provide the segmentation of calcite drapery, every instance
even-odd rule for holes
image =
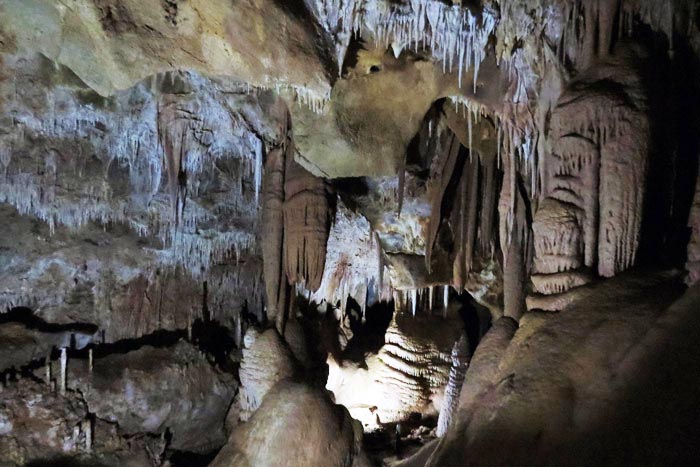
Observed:
[[[284,210],[284,261],[287,277],[290,283],[303,283],[308,290],[314,291],[319,288],[323,275],[326,247],[330,225],[330,214],[325,181],[313,175],[298,164],[293,159],[288,157],[287,161],[284,188],[285,197]]]
[[[536,293],[544,295],[558,294],[589,281],[593,272],[604,277],[611,277],[633,265],[639,244],[650,136],[646,99],[637,67],[640,58],[630,50],[623,48],[586,72],[569,86],[560,98],[552,116],[549,135],[550,152],[545,157],[544,199],[534,218],[533,228],[535,239],[535,273],[532,280]],[[527,307],[549,309],[559,306],[536,295],[529,298]]]
[[[303,284],[308,290],[315,291],[320,287],[325,265],[326,248],[330,227],[331,214],[324,180],[311,174],[294,160],[294,144],[290,126],[284,141],[280,146],[271,149],[267,155],[263,185],[263,248],[268,320],[275,320],[279,331],[283,336],[288,304],[289,284]]]

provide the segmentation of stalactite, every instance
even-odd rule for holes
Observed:
[[[308,290],[315,291],[319,288],[323,277],[328,236],[330,225],[330,215],[326,189],[326,185],[323,179],[316,177],[297,164],[292,157],[287,157],[284,188],[285,195],[284,210],[284,261],[287,277],[290,283],[303,283]]]
[[[525,309],[526,253],[530,227],[527,223],[526,211],[527,207],[526,202],[518,186],[517,173],[514,168],[515,153],[506,153],[510,169],[505,172],[499,203],[500,226],[499,235],[503,255],[504,287],[504,315],[518,320]]]
[[[403,157],[398,171],[398,197],[397,210],[397,216],[400,218],[404,202],[405,192],[406,168],[406,159],[407,158]]]
[[[496,179],[497,175],[496,166],[496,158],[492,155],[482,157],[481,162],[483,169],[483,183],[481,192],[482,196],[479,226],[480,231],[479,233],[481,252],[493,252],[494,228],[497,190]]]
[[[158,131],[160,142],[164,155],[164,166],[166,170],[171,200],[176,226],[182,221],[187,195],[186,173],[184,165],[187,164],[188,145],[192,143],[190,139],[193,132],[193,120],[177,106],[177,101],[171,97],[172,101],[158,107]]]
[[[464,246],[465,252],[465,269],[467,274],[471,271],[473,264],[474,254],[478,225],[477,219],[478,211],[479,173],[479,157],[471,157],[467,165],[467,171],[466,178],[469,191],[468,198],[468,203],[466,213],[466,218],[463,220],[467,229],[466,242]]]
[[[426,267],[431,270],[432,251],[436,240],[442,218],[441,208],[445,193],[455,170],[460,150],[460,144],[454,134],[449,137],[449,142],[444,153],[439,155],[439,159],[437,172],[431,181],[430,190],[431,215],[428,224],[426,239]]]
[[[610,277],[634,265],[639,243],[650,139],[650,126],[647,113],[648,105],[641,77],[638,73],[639,58],[633,50],[620,44],[614,56],[610,56],[583,74],[564,91],[552,113],[548,140],[551,150],[545,155],[543,197],[533,223],[535,254],[535,274],[532,279],[536,292],[546,295],[559,294],[592,280],[596,272],[599,276]],[[552,298],[550,306],[546,300],[533,300],[538,306],[550,308],[560,306],[560,302]],[[608,87],[601,92],[601,82]]]
[[[458,410],[461,390],[464,382],[470,359],[468,338],[464,333],[455,343],[451,355],[452,362],[442,405],[440,409],[438,420],[436,435],[440,437],[444,436],[451,424]]]
[[[458,290],[463,290],[467,280],[466,250],[468,231],[471,227],[467,223],[468,214],[467,213],[469,201],[468,196],[469,189],[467,173],[468,169],[466,163],[461,174],[458,186],[458,197],[457,232],[456,239],[457,245],[453,268],[453,285]]]
[[[267,320],[274,321],[279,311],[280,290],[286,286],[286,280],[281,273],[284,269],[283,264],[284,214],[283,208],[284,202],[284,184],[286,160],[286,149],[280,146],[270,150],[266,157],[263,181],[262,248],[264,261],[263,268],[265,281],[267,316]]]

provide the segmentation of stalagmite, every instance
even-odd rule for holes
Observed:
[[[65,347],[61,348],[60,363],[60,385],[59,390],[61,395],[66,395],[67,379],[67,351]]]
[[[92,446],[93,442],[92,438],[93,430],[93,426],[92,419],[88,417],[83,421],[82,426],[82,430],[85,435],[85,449],[88,453],[92,451]]]
[[[449,285],[444,285],[443,288],[443,310],[447,310],[449,302]]]
[[[469,351],[469,343],[466,334],[463,334],[454,345],[451,355],[452,363],[442,405],[440,409],[436,434],[440,437],[444,436],[457,412],[459,405],[460,395],[469,363],[470,358]]]
[[[92,373],[93,369],[93,350],[91,347],[88,351],[88,362],[89,372]]]

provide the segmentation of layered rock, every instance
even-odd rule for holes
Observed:
[[[55,349],[74,347],[80,349],[91,343],[96,336],[92,326],[51,326],[44,323],[27,323],[10,321],[0,324],[0,341],[2,348],[0,355],[0,373],[12,368],[19,369],[50,357]]]
[[[277,383],[294,375],[297,370],[297,364],[292,353],[275,329],[269,329],[261,333],[251,327],[244,337],[241,366],[239,372],[241,387],[239,398],[240,412],[239,416],[242,421],[246,421],[261,405],[266,395]]]
[[[448,382],[452,360],[451,356],[454,343],[460,338],[462,326],[461,321],[451,310],[447,319],[430,314],[427,310],[420,310],[414,318],[408,311],[396,313],[385,335],[385,343],[376,354],[367,356],[362,366],[348,361],[338,362],[329,359],[330,371],[327,387],[334,395],[335,401],[346,406],[354,417],[363,422],[366,430],[371,431],[381,424],[405,421],[410,414],[415,412],[427,415],[436,415],[442,403],[444,390]]]
[[[72,9],[51,1],[24,2],[9,0],[0,5],[4,19],[0,35],[8,39],[2,42],[4,51],[15,52],[35,51],[71,69],[83,81],[103,96],[129,87],[148,76],[175,69],[194,69],[212,76],[229,76],[252,85],[271,87],[285,85],[306,90],[321,99],[329,93],[331,77],[336,69],[331,56],[326,55],[310,16],[302,10],[291,8],[271,0],[247,0],[233,4],[225,1],[167,2],[146,3],[136,1],[80,0]]]

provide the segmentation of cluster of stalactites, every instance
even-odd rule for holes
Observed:
[[[474,67],[474,88],[477,82],[479,66],[486,56],[486,49],[488,41],[495,29],[497,20],[495,15],[490,9],[484,9],[478,17],[460,5],[449,5],[437,0],[412,0],[404,4],[383,0],[376,1],[354,0],[314,0],[312,6],[323,26],[339,41],[346,41],[344,46],[340,46],[338,51],[340,64],[349,36],[353,33],[367,32],[373,36],[376,43],[392,47],[397,57],[404,48],[427,49],[434,58],[442,62],[444,70],[457,71],[461,88],[463,73]]]
[[[460,291],[467,285],[476,258],[493,258],[496,240],[500,238],[500,249],[503,255],[505,302],[506,313],[515,318],[519,317],[524,307],[524,288],[530,255],[529,197],[521,173],[522,163],[535,158],[533,145],[528,132],[517,130],[508,120],[492,117],[480,106],[472,102],[451,100],[443,108],[446,124],[450,131],[446,144],[439,148],[433,159],[430,184],[431,214],[426,235],[426,262],[430,267],[441,228],[448,228],[453,238],[453,286]],[[496,212],[501,222],[496,232]],[[499,182],[503,180],[499,194]]]
[[[414,316],[421,311],[427,311],[431,313],[439,310],[444,316],[447,312],[450,296],[450,285],[432,285],[427,287],[404,289],[391,289],[391,298],[394,304],[394,310],[397,312],[409,312]]]
[[[384,254],[378,234],[373,231],[367,218],[345,206],[341,199],[338,199],[334,220],[329,233],[325,255],[325,264],[320,287],[314,293],[302,284],[298,284],[297,293],[318,304],[325,302],[340,308],[341,314],[345,315],[349,298],[351,298],[360,306],[363,316],[367,308],[377,302],[389,300],[388,284],[384,283]]]

